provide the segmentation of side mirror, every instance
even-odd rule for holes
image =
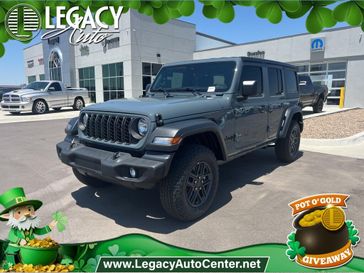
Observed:
[[[299,84],[299,86],[306,86],[307,85],[307,81],[300,81]]]
[[[148,92],[149,92],[151,85],[152,84],[147,84],[146,87],[145,91]]]
[[[50,92],[55,91],[55,88],[54,87],[50,87],[49,86],[48,91],[52,91]]]
[[[242,94],[243,97],[256,96],[258,94],[258,90],[257,81],[253,80],[246,80],[248,81],[243,81]]]

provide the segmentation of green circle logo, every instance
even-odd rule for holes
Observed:
[[[36,32],[36,36],[40,31],[41,21],[41,17],[39,13],[33,6],[26,4],[20,4],[15,6],[8,11],[6,15],[5,23],[6,29],[9,35],[15,39],[22,41],[30,41],[33,37],[33,32]]]

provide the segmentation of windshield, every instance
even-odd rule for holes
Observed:
[[[49,82],[33,82],[29,84],[24,87],[24,89],[42,90],[43,90],[47,87],[48,83]]]
[[[232,61],[226,61],[224,62],[217,62],[197,63],[163,67],[157,76],[152,86],[151,91],[188,91],[211,92],[223,92],[228,90],[232,83],[236,66],[236,63]]]

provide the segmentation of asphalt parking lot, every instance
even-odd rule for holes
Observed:
[[[210,251],[220,251],[252,244],[273,242],[285,243],[286,237],[292,230],[291,221],[291,211],[287,204],[294,200],[308,195],[329,192],[347,193],[351,195],[347,217],[353,220],[359,230],[364,232],[363,204],[364,188],[364,160],[308,152],[304,152],[296,162],[285,166],[279,164],[275,158],[273,149],[269,148],[252,153],[220,167],[220,187],[217,198],[208,215],[197,221],[190,223],[181,223],[168,218],[161,207],[157,190],[146,190],[134,191],[115,186],[95,192],[79,183],[74,177],[70,168],[60,163],[55,152],[55,144],[63,139],[65,126],[68,120],[56,120],[0,124],[0,149],[3,154],[0,158],[1,174],[0,193],[14,186],[21,186],[25,188],[29,198],[36,198],[44,201],[44,206],[38,211],[44,225],[50,222],[52,213],[59,210],[64,212],[69,217],[69,225],[64,233],[51,233],[52,237],[62,243],[94,241],[107,239],[130,233],[143,233],[168,243],[184,247]],[[0,223],[0,238],[6,238],[8,230],[4,223]],[[356,247],[355,255],[364,257],[364,243]]]

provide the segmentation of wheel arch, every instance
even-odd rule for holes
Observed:
[[[281,128],[278,136],[280,138],[284,138],[286,135],[290,125],[293,120],[297,121],[300,127],[300,130],[302,133],[303,129],[303,120],[302,109],[297,105],[298,106],[294,106],[287,109],[284,116],[283,117]]]
[[[32,107],[33,110],[37,101],[43,101],[45,103],[46,107],[46,111],[50,110],[49,109],[49,104],[45,98],[40,97],[35,99],[34,99]]]
[[[74,101],[74,105],[77,99],[81,99],[83,102],[85,106],[85,101],[83,97],[79,95],[75,97],[73,103]]]
[[[225,144],[223,140],[223,136],[217,124],[211,120],[203,119],[195,119],[197,120],[192,120],[168,124],[164,126],[156,128],[150,137],[148,141],[149,145],[147,145],[146,149],[149,150],[159,151],[164,150],[175,152],[182,147],[191,143],[203,145],[212,150],[218,160],[227,160],[226,148]],[[178,144],[167,146],[153,144],[154,137],[177,137],[182,139]]]

